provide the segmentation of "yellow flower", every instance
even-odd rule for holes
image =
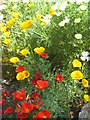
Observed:
[[[5,32],[2,34],[6,37],[8,37],[10,34],[9,30],[8,32]]]
[[[7,27],[7,28],[11,28],[11,27],[13,24],[14,23],[14,19],[10,19],[10,20],[6,22],[8,26]]]
[[[71,117],[74,113],[73,111],[70,111],[70,112]]]
[[[9,45],[10,45],[10,40],[9,39],[5,39],[3,42],[4,44]]]
[[[14,13],[11,15],[15,18],[17,18],[19,15],[19,13]]]
[[[28,29],[29,28],[30,28],[33,22],[33,20],[29,20],[25,22],[22,22],[20,26],[22,28]]]
[[[72,79],[79,80],[83,78],[83,74],[78,70],[75,70],[75,71],[71,73],[71,75]]]
[[[90,96],[86,94],[84,96],[85,101],[88,101],[86,102],[90,101]]]
[[[8,58],[6,57],[4,57],[3,60],[3,62],[8,62]]]
[[[1,29],[2,32],[6,32],[6,28],[7,30],[6,26],[3,26]]]
[[[24,49],[19,52],[24,56],[26,56],[27,55],[29,51],[26,49]]]
[[[16,79],[19,80],[24,80],[25,78],[24,74],[22,73],[24,72],[20,72],[18,73],[17,74]]]
[[[34,5],[35,4],[28,4],[28,5],[31,9]]]
[[[56,13],[56,11],[52,8],[49,9],[49,14],[51,15]]]
[[[46,22],[41,22],[41,26],[45,26],[46,24]]]
[[[29,72],[27,71],[23,71],[23,73],[26,79],[27,78],[29,77]]]
[[[42,15],[41,14],[37,14],[37,19],[40,20],[41,20]]]
[[[33,50],[38,54],[40,54],[44,52],[45,48],[43,47],[38,48],[38,47]]]
[[[84,80],[83,78],[82,83],[84,87],[88,87],[88,82],[85,78]]]
[[[79,60],[75,59],[74,61],[73,59],[72,65],[73,63],[73,67],[81,67],[82,65],[82,64]]]
[[[11,59],[10,57],[10,62],[14,64],[16,64],[19,60],[19,58],[17,57],[12,57]]]

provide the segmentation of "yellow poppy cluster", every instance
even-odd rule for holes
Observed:
[[[76,70],[72,72],[71,75],[72,79],[79,80],[81,80],[82,79],[82,81],[82,83],[84,87],[88,87],[88,81],[85,79],[83,79],[81,78],[83,78],[83,74],[80,72],[82,71]],[[74,59],[72,63],[73,65],[73,67],[78,67],[76,68],[82,67],[82,64],[79,60],[75,59]],[[90,101],[90,96],[87,94],[84,95],[84,100],[88,102]]]
[[[16,79],[19,80],[24,80],[24,79],[29,77],[29,72],[24,70],[25,71],[17,73]]]

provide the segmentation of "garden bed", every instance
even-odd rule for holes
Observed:
[[[29,118],[30,120],[54,118],[59,120],[64,119],[79,119],[79,114],[83,106],[90,102],[90,96],[89,65],[90,58],[89,55],[90,45],[89,40],[88,17],[89,9],[88,11],[89,2],[86,0],[81,0],[57,1],[52,2],[50,1],[42,2],[40,1],[36,2],[31,1],[27,2],[23,0],[22,2],[11,2],[6,1],[0,8],[1,14],[0,18],[1,20],[0,26],[1,30],[1,34],[0,39],[1,37],[2,57],[1,59],[2,63],[2,80],[0,84],[2,84],[2,97],[0,100],[0,106],[2,105],[2,109],[0,108],[0,113],[3,119],[11,118],[20,119],[25,119]]]

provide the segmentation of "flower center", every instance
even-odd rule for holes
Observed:
[[[27,112],[25,113],[29,113],[30,112],[29,109],[24,110]]]

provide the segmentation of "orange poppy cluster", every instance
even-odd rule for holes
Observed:
[[[32,96],[29,96],[27,100],[26,96],[27,96],[25,92],[25,89],[24,88],[22,89],[18,91],[18,90],[12,93],[13,99],[16,104],[16,108],[15,110],[10,106],[6,108],[6,110],[3,109],[1,110],[0,111],[1,114],[5,114],[5,113],[9,115],[13,113],[13,112],[17,113],[16,119],[19,120],[17,119],[23,118],[21,119],[26,119],[28,118],[28,114],[32,112],[30,111],[33,111],[33,109],[40,110],[40,107],[44,106],[43,105],[43,100],[42,102],[41,97],[39,93],[37,92],[36,91],[33,95],[32,93]],[[37,115],[33,115],[33,118],[32,119],[48,118],[50,118],[51,115],[49,111],[48,110],[44,110],[39,112],[38,113]],[[9,92],[5,91],[2,92],[3,97],[0,101],[0,105],[4,105],[5,103],[5,98],[9,96]],[[19,102],[22,101],[21,103]]]

